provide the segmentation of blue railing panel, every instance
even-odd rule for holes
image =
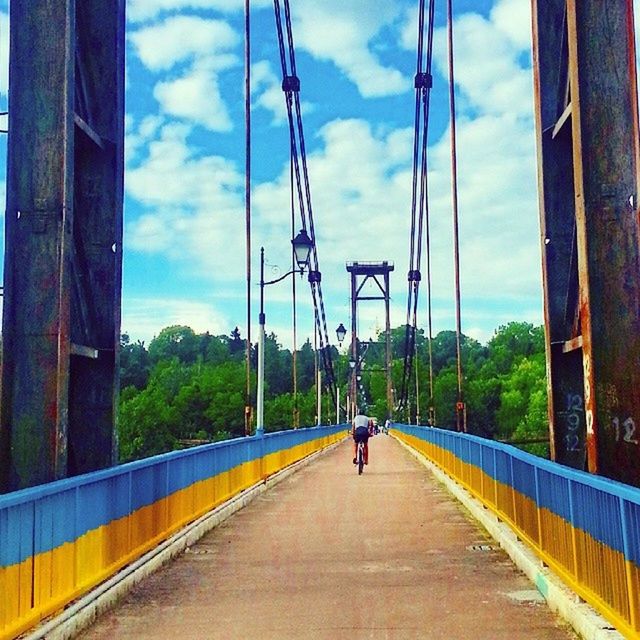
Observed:
[[[131,488],[132,492],[131,509],[136,510],[150,505],[161,499],[167,495],[167,465],[163,463],[161,456],[156,464],[134,469],[131,472]],[[182,466],[181,462],[174,460],[169,463],[172,467],[176,464]]]
[[[507,452],[499,449],[495,449],[495,479],[507,486],[511,486],[512,482],[511,473],[511,460]]]
[[[538,505],[559,516],[568,522],[572,522],[571,506],[570,501],[570,484],[568,479],[543,469],[538,468],[539,485],[538,488]]]
[[[494,450],[487,446],[483,444],[481,447],[481,468],[487,475],[493,479],[496,479],[496,473],[495,468],[496,462],[496,458]]]
[[[535,465],[530,462],[513,458],[512,464],[513,474],[512,486],[523,495],[534,501],[536,500],[536,492]]]
[[[35,543],[35,553],[41,553],[66,543],[72,542],[77,536],[76,532],[77,494],[77,488],[72,488],[55,495],[46,496],[34,503],[36,512]]]
[[[0,510],[0,545],[0,559],[4,567],[22,562],[33,554],[33,541],[34,513],[33,504],[28,502],[22,504],[14,505],[6,509]]]
[[[621,504],[624,509],[623,528],[623,533],[626,538],[627,550],[625,554],[631,562],[640,567],[640,505],[629,501],[621,499]]]
[[[574,511],[574,519],[573,526],[589,533],[592,537],[619,552],[624,553],[624,549],[622,529],[621,504],[619,497],[614,493],[606,493],[586,483],[572,482],[572,496]]]

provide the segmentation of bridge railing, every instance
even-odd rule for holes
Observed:
[[[556,573],[578,594],[595,608],[619,630],[629,637],[638,637],[640,618],[640,490],[614,481],[575,470],[523,452],[513,447],[469,435],[432,428],[396,424],[394,428],[397,437],[432,461],[460,483],[513,528]]]
[[[0,496],[0,640],[12,639],[97,585],[183,527],[241,492],[289,465],[343,438],[346,434],[345,424],[272,433],[259,437],[242,438],[169,453],[104,470]]]

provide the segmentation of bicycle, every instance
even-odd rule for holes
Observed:
[[[358,471],[358,474],[361,475],[363,471],[364,465],[364,453],[365,443],[361,441],[358,442],[356,458]]]

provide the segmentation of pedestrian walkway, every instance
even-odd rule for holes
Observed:
[[[142,583],[116,609],[104,615],[82,638],[86,640],[115,639],[331,639],[390,639],[557,640],[576,637],[553,615],[529,582],[427,470],[390,437],[381,434],[370,441],[370,463],[360,477],[351,462],[353,456],[350,443],[345,442],[272,489],[210,533],[178,559]]]

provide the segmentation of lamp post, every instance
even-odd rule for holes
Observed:
[[[340,400],[339,377],[339,354],[338,356],[338,383],[336,386],[336,424],[340,424]],[[346,335],[346,329],[342,323],[340,323],[336,330],[336,336],[340,347],[341,347]]]
[[[357,390],[355,376],[356,361],[354,357],[351,357],[349,361],[350,373],[349,377],[350,399],[350,411],[348,417],[349,421],[353,419],[357,412]]]
[[[261,247],[260,282],[260,304],[258,350],[258,372],[257,401],[256,435],[262,436],[264,432],[264,366],[265,332],[264,293],[264,287],[280,282],[290,275],[297,273],[303,274],[309,263],[313,242],[303,228],[292,241],[294,256],[299,269],[293,269],[276,279],[265,282],[264,277],[264,247]]]

